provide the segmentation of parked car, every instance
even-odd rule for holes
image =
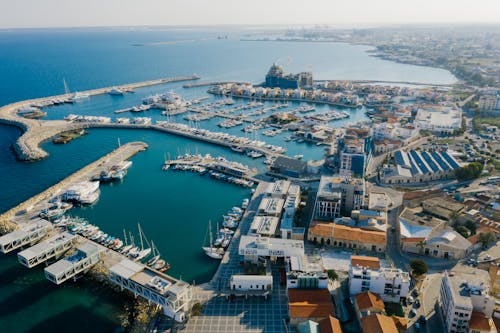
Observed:
[[[417,314],[417,310],[415,309],[411,309],[409,313],[409,318],[412,318],[416,316]]]
[[[412,296],[408,296],[407,300],[408,304],[412,304],[414,302],[414,298]]]
[[[414,307],[414,308],[418,309],[420,306],[421,305],[419,299],[416,299],[413,305]]]
[[[423,315],[422,314],[419,318],[419,322],[421,325],[425,325],[427,320],[426,321],[426,317]]]

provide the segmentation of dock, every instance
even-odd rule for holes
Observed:
[[[108,168],[117,163],[123,160],[127,160],[138,153],[147,149],[148,145],[142,142],[132,142],[125,144],[99,159],[77,171],[68,177],[44,191],[0,215],[0,224],[5,223],[20,228],[23,224],[28,223],[38,216],[38,213],[48,205],[48,200],[62,192],[74,183],[90,179],[97,174],[104,168]]]
[[[29,268],[45,263],[44,275],[47,279],[55,284],[59,285],[71,279],[76,280],[97,265],[101,263],[105,271],[110,273],[109,280],[120,287],[162,307],[164,314],[171,317],[180,322],[185,320],[185,313],[190,310],[192,294],[192,288],[190,284],[167,275],[140,263],[132,261],[122,254],[91,240],[67,231],[59,225],[53,226],[51,222],[37,217],[42,209],[46,208],[49,200],[63,192],[74,183],[90,179],[101,170],[129,158],[148,147],[146,143],[138,142],[125,144],[71,175],[59,183],[23,203],[0,215],[0,222],[8,223],[16,229],[0,237],[0,252],[7,253],[23,248],[17,255],[19,263]]]
[[[22,101],[0,107],[0,123],[15,126],[21,129],[23,133],[13,146],[16,153],[17,158],[24,161],[40,160],[48,156],[47,152],[40,148],[41,143],[65,131],[80,129],[90,127],[86,124],[69,123],[63,120],[57,120],[47,121],[23,118],[16,114],[19,109],[28,107],[33,104],[47,103],[47,101],[60,99],[65,100],[70,98],[71,94],[60,95],[40,98]],[[121,85],[122,86],[100,88],[81,92],[92,96],[101,95],[106,93],[113,88],[118,88],[125,91],[133,90],[137,88],[168,83],[200,79],[198,75],[165,78]]]

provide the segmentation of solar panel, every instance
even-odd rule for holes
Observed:
[[[412,150],[410,153],[413,158],[422,172],[422,173],[426,174],[430,173],[430,172],[423,161],[422,160],[419,155],[417,151]]]
[[[437,152],[432,152],[431,154],[434,159],[440,166],[444,171],[446,171],[450,170],[450,167],[448,165]]]
[[[427,151],[425,151],[421,153],[421,155],[427,163],[434,173],[439,171],[439,168],[432,159]]]
[[[458,163],[454,160],[454,158],[449,155],[448,152],[444,151],[440,153],[444,158],[450,165],[453,169],[455,169],[459,168],[459,167]]]

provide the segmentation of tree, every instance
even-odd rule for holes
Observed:
[[[485,232],[487,233],[481,233],[479,236],[479,240],[482,244],[483,249],[485,249],[492,243],[496,241],[496,237],[494,233],[490,232]]]
[[[328,276],[331,280],[335,280],[338,279],[338,274],[333,270],[328,270],[327,272]]]
[[[467,165],[468,166],[461,167],[455,170],[455,176],[459,181],[463,181],[472,179],[476,178],[480,176],[483,170],[483,164],[482,164],[478,162],[473,162]]]
[[[428,271],[428,267],[426,263],[423,260],[419,259],[414,259],[410,261],[410,266],[415,274],[417,275],[421,275],[426,273]]]
[[[475,224],[475,222],[469,220],[465,223],[465,227],[471,232],[471,235],[475,235],[476,234],[476,230],[477,228]]]
[[[200,315],[203,308],[203,307],[200,302],[198,302],[194,304],[192,308],[192,312],[191,312],[193,316],[197,316]]]
[[[456,233],[457,232],[465,238],[469,237],[470,233],[469,229],[468,229],[464,226],[457,226],[455,229]]]

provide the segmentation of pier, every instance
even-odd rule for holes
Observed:
[[[14,207],[0,215],[0,224],[4,223],[16,226],[19,228],[25,223],[30,223],[32,218],[36,218],[41,210],[47,207],[48,200],[62,192],[72,184],[77,182],[91,179],[94,176],[99,174],[102,169],[107,168],[123,160],[125,160],[146,149],[148,145],[142,142],[133,142],[125,144],[94,162],[79,170],[60,182],[52,186],[41,193]]]
[[[61,256],[74,246],[73,245],[76,239],[76,236],[67,232],[63,232],[54,236],[18,253],[18,261],[27,268],[31,268],[41,263],[48,261],[48,260],[57,258]]]
[[[90,179],[102,170],[129,158],[148,147],[144,142],[133,142],[124,145],[71,175],[62,181],[36,196],[11,209],[0,216],[0,221],[14,227],[16,229],[0,237],[0,252],[7,253],[23,247],[28,247],[18,254],[18,259],[21,264],[29,268],[54,260],[60,259],[44,268],[45,277],[50,281],[58,285],[70,279],[76,279],[101,262],[105,271],[110,273],[109,280],[120,287],[162,307],[164,314],[173,318],[178,321],[185,321],[185,313],[191,308],[192,288],[190,284],[167,275],[140,263],[132,261],[122,254],[98,243],[67,231],[59,226],[54,228],[51,222],[38,218],[39,213],[45,208],[51,199],[68,189],[74,183]]]
[[[39,147],[40,143],[49,139],[64,131],[73,130],[89,127],[88,125],[75,123],[71,124],[62,120],[47,121],[30,119],[24,118],[17,115],[17,111],[23,107],[27,107],[33,104],[44,103],[51,100],[60,99],[65,100],[71,98],[71,93],[49,97],[27,100],[6,105],[0,108],[0,123],[15,126],[19,128],[24,132],[14,145],[14,149],[19,160],[30,161],[46,158],[48,154]],[[129,91],[138,88],[174,82],[186,81],[200,79],[195,75],[190,76],[166,78],[133,83],[117,86],[120,90]],[[106,87],[97,89],[90,90],[83,92],[91,96],[100,95],[106,93],[114,87]]]
[[[23,223],[19,229],[0,237],[0,252],[6,254],[12,251],[20,248],[24,246],[31,245],[37,242],[48,234],[52,227],[51,223],[43,219],[37,218],[29,223]]]
[[[77,246],[77,252],[70,256],[60,260],[49,266],[44,269],[44,273],[47,279],[58,285],[72,278],[74,278],[79,274],[88,270],[99,262],[101,258],[102,250],[97,245],[87,242]]]

